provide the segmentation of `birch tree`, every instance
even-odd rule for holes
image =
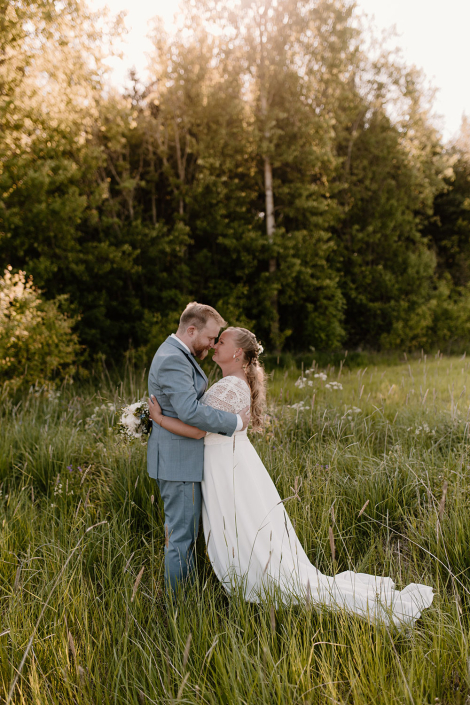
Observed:
[[[330,116],[325,109],[320,97],[328,76],[315,74],[315,68],[323,65],[319,50],[326,43],[318,38],[329,29],[331,5],[343,7],[344,3],[285,0],[242,0],[222,6],[211,0],[196,4],[195,11],[209,23],[217,24],[216,40],[219,54],[237,56],[239,72],[243,82],[245,104],[251,120],[264,199],[263,207],[266,242],[269,253],[267,265],[267,292],[270,315],[270,340],[273,348],[279,351],[291,332],[289,328],[282,329],[280,309],[287,282],[279,272],[282,245],[291,234],[284,232],[289,205],[285,185],[281,187],[279,176],[289,174],[287,183],[297,180],[310,181],[316,203],[322,200],[320,184],[324,186],[324,193],[328,194],[327,173],[331,171],[334,160],[332,153]],[[302,166],[309,172],[294,176],[303,159],[298,150],[300,143],[309,155],[308,165],[304,162]]]

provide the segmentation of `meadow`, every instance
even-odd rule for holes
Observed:
[[[439,355],[390,362],[379,358],[366,367],[348,366],[347,356],[335,365],[273,366],[269,383],[268,421],[264,436],[251,436],[283,499],[311,561],[327,574],[349,569],[392,576],[399,589],[412,582],[431,584],[437,596],[411,631],[372,625],[362,619],[309,606],[254,605],[226,595],[210,570],[201,535],[197,544],[197,581],[173,607],[166,607],[163,591],[163,512],[155,483],[147,477],[145,444],[123,442],[113,429],[121,405],[146,396],[146,376],[128,368],[119,383],[102,370],[86,382],[66,382],[57,391],[36,387],[19,397],[2,392],[0,414],[0,701],[27,705],[182,703],[291,704],[470,704],[469,612],[470,600],[470,454],[468,442],[470,415],[470,360]]]

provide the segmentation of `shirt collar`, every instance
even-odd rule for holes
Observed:
[[[175,338],[190,354],[192,354],[189,348],[179,337],[172,333],[170,337]]]

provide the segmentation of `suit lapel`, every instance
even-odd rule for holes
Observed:
[[[207,384],[208,381],[207,377],[202,369],[199,365],[196,360],[191,353],[186,352],[188,351],[183,350],[186,356],[190,361],[203,378],[206,384]]]
[[[187,358],[203,378],[207,386],[208,379],[204,372],[197,362],[193,355],[186,350],[180,343],[177,338],[168,337],[166,342],[170,344],[176,348],[182,351]]]

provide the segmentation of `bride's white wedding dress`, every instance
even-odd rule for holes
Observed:
[[[309,560],[298,539],[283,503],[270,476],[247,436],[246,430],[228,437],[208,432],[205,438],[204,478],[202,484],[203,505],[202,510],[204,533],[209,557],[216,575],[228,592],[235,588],[242,590],[246,601],[261,602],[268,592],[287,603],[309,600],[313,603],[357,614],[373,622],[394,623],[398,626],[410,625],[420,617],[421,611],[431,605],[433,598],[432,587],[413,583],[400,591],[395,590],[392,579],[347,571],[332,577],[321,574]],[[250,404],[250,390],[245,381],[232,376],[227,376],[212,386],[200,401],[217,409],[238,413]]]

